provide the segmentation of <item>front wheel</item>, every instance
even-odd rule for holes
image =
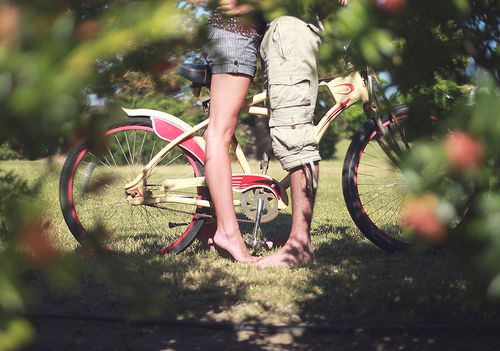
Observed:
[[[144,205],[133,205],[128,202],[124,185],[131,181],[141,172],[143,168],[168,142],[159,138],[155,133],[150,120],[146,118],[129,118],[110,127],[105,133],[105,145],[96,151],[89,141],[84,141],[70,152],[63,167],[60,179],[60,202],[63,216],[73,236],[81,243],[89,239],[115,252],[145,252],[153,248],[164,247],[166,252],[178,253],[185,249],[193,240],[206,218],[203,209],[194,205],[164,203]],[[147,180],[147,191],[160,194],[162,181],[166,179],[203,176],[203,165],[187,151],[177,146],[168,153],[152,170]],[[177,195],[193,198],[206,199],[206,191],[202,188],[185,189]]]
[[[382,133],[380,128],[375,121],[370,120],[354,137],[347,151],[343,167],[342,180],[344,199],[349,212],[353,220],[365,237],[384,250],[391,252],[406,252],[412,244],[412,239],[405,234],[401,223],[402,207],[408,195],[407,182],[399,166],[399,160],[406,152],[410,151],[414,141],[423,137],[415,130],[408,127],[408,108],[404,106],[398,106],[394,120],[387,115],[380,118],[386,132]],[[429,121],[432,128],[435,118],[431,116]],[[426,133],[432,134],[427,128]]]

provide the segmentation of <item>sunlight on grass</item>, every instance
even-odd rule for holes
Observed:
[[[388,255],[365,239],[353,224],[345,207],[341,187],[342,160],[336,160],[321,162],[320,182],[312,228],[312,240],[318,257],[314,263],[302,267],[261,269],[245,264],[236,264],[214,253],[205,251],[197,241],[181,255],[156,256],[156,252],[161,248],[165,227],[158,227],[155,232],[138,231],[130,217],[133,213],[125,211],[119,216],[113,217],[112,225],[126,227],[120,232],[119,249],[126,254],[115,257],[83,259],[81,285],[71,291],[71,300],[45,290],[45,284],[33,286],[40,292],[41,310],[49,310],[56,305],[58,311],[80,311],[100,314],[122,312],[131,308],[120,300],[120,286],[114,277],[104,273],[106,265],[117,265],[126,271],[126,282],[139,284],[149,294],[157,297],[143,303],[154,306],[155,314],[181,319],[245,322],[254,321],[272,323],[313,322],[331,322],[342,319],[385,320],[389,314],[392,321],[406,322],[435,317],[440,314],[449,318],[458,318],[461,312],[457,309],[463,290],[459,273],[451,271],[440,256]],[[52,229],[51,238],[58,249],[72,255],[78,246],[65,224],[59,209],[58,196],[58,176],[61,165],[59,161],[54,169],[42,181],[43,185],[39,200],[44,207]],[[47,166],[44,162],[11,161],[0,164],[3,168],[19,172],[34,182]],[[291,214],[289,207],[275,220],[262,226],[262,233],[268,237],[287,232],[290,226]],[[277,163],[272,161],[269,174],[279,179],[285,174]],[[252,229],[250,225],[242,225],[242,232],[250,233]],[[343,155],[347,143],[341,143],[339,154]],[[252,162],[252,169],[258,169],[258,162]],[[270,253],[259,251],[263,256]]]

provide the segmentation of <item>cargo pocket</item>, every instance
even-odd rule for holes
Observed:
[[[286,126],[280,126],[272,127],[270,130],[272,141],[273,150],[277,158],[281,158],[288,157],[298,152],[308,145],[315,145],[314,128],[311,124],[298,124],[300,125]]]
[[[309,79],[305,78],[290,79],[288,76],[286,79],[276,79],[276,78],[269,82],[270,105],[273,110],[287,107],[298,106],[307,106],[311,105],[311,84]]]

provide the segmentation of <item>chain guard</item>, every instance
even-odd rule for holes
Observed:
[[[265,188],[253,188],[242,193],[240,200],[241,209],[244,215],[250,220],[255,221],[256,219],[257,206],[259,197],[263,197],[264,201],[261,216],[261,223],[266,223],[271,221],[276,218],[279,213],[278,206],[278,201],[274,194]]]

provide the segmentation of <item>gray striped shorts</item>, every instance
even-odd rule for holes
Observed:
[[[250,37],[220,29],[212,26],[208,26],[208,42],[204,48],[205,59],[211,68],[213,73],[223,73],[244,74],[252,77],[255,75],[259,41],[259,37]]]

